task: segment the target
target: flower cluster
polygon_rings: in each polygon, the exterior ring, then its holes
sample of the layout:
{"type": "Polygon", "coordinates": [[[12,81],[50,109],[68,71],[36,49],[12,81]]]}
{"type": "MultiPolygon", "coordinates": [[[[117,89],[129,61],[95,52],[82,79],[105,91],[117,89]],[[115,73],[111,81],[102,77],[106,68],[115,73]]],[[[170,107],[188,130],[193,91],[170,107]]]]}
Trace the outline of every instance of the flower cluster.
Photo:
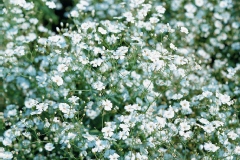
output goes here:
{"type": "MultiPolygon", "coordinates": [[[[194,0],[193,3],[183,0],[160,2],[156,0],[124,0],[120,2],[116,0],[83,0],[75,1],[74,7],[66,13],[69,19],[69,23],[60,25],[54,32],[44,26],[45,17],[37,12],[40,5],[45,8],[44,12],[53,14],[53,9],[60,9],[63,5],[58,1],[37,0],[30,2],[24,1],[5,0],[1,20],[3,30],[6,34],[3,41],[4,46],[0,48],[0,76],[3,80],[4,96],[6,105],[4,113],[5,123],[5,131],[0,141],[4,147],[0,154],[0,158],[5,159],[87,159],[108,159],[112,160],[123,159],[129,160],[140,159],[184,159],[188,157],[192,159],[238,159],[240,155],[239,97],[239,78],[240,63],[224,67],[228,61],[224,57],[226,53],[233,55],[239,50],[236,33],[240,26],[235,17],[230,15],[231,9],[235,8],[229,0],[217,0],[212,3],[207,0],[194,0]],[[209,11],[213,16],[215,21],[208,22],[209,11]]],[[[54,15],[51,20],[54,24],[54,15]]]]}

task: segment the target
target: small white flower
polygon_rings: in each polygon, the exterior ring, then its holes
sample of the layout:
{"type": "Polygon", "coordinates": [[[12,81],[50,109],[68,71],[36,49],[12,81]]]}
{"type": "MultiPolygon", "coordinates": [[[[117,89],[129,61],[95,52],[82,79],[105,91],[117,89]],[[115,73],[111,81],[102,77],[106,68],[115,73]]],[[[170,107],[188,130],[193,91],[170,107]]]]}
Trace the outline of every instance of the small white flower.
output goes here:
{"type": "Polygon", "coordinates": [[[74,10],[70,12],[70,15],[73,17],[78,17],[79,15],[78,11],[74,10]]]}
{"type": "Polygon", "coordinates": [[[127,12],[123,13],[123,16],[127,18],[125,19],[129,22],[133,23],[134,22],[134,18],[131,12],[127,12]]]}
{"type": "Polygon", "coordinates": [[[161,117],[156,117],[157,123],[159,126],[160,127],[162,128],[165,127],[166,123],[166,119],[161,117]]]}
{"type": "Polygon", "coordinates": [[[94,67],[96,67],[101,66],[101,65],[104,61],[100,58],[96,58],[98,59],[95,59],[89,63],[94,67]]]}
{"type": "Polygon", "coordinates": [[[207,151],[212,152],[216,152],[219,148],[219,147],[215,145],[210,142],[209,143],[205,143],[204,145],[204,149],[207,151]]]}
{"type": "Polygon", "coordinates": [[[157,12],[161,14],[164,14],[166,10],[163,6],[157,6],[156,9],[157,12]]]}
{"type": "Polygon", "coordinates": [[[210,123],[207,119],[202,118],[198,120],[201,122],[201,123],[206,125],[210,123]]]}
{"type": "Polygon", "coordinates": [[[47,3],[46,1],[46,5],[50,8],[52,9],[56,8],[56,4],[53,2],[48,1],[47,3]]]}
{"type": "Polygon", "coordinates": [[[181,105],[183,109],[188,109],[190,107],[190,103],[186,100],[182,100],[184,101],[180,101],[180,105],[181,105]]]}
{"type": "Polygon", "coordinates": [[[63,85],[63,80],[60,76],[56,75],[57,76],[52,77],[52,81],[56,83],[57,83],[58,87],[59,86],[63,85]]]}
{"type": "Polygon", "coordinates": [[[110,154],[109,159],[112,160],[118,160],[119,157],[121,157],[117,154],[115,153],[111,155],[110,154]]]}
{"type": "Polygon", "coordinates": [[[129,131],[129,126],[126,124],[120,124],[120,126],[118,127],[123,128],[121,129],[125,132],[129,132],[130,130],[129,131]]]}
{"type": "Polygon", "coordinates": [[[70,106],[68,104],[64,103],[60,103],[59,106],[59,108],[63,113],[68,114],[70,111],[70,106]]]}
{"type": "Polygon", "coordinates": [[[230,104],[231,99],[230,96],[226,95],[227,94],[216,93],[216,98],[217,96],[222,104],[226,104],[230,105],[231,103],[230,104]]]}
{"type": "Polygon", "coordinates": [[[174,94],[172,97],[172,99],[177,100],[182,98],[184,96],[181,94],[174,94]]]}
{"type": "Polygon", "coordinates": [[[174,117],[174,111],[171,107],[169,110],[165,111],[164,110],[163,117],[165,118],[169,118],[167,119],[172,118],[174,117]]]}
{"type": "Polygon", "coordinates": [[[39,102],[33,99],[29,99],[24,102],[26,108],[31,108],[37,105],[38,103],[39,102]]]}
{"type": "Polygon", "coordinates": [[[190,125],[186,122],[181,122],[180,125],[180,130],[185,131],[191,130],[190,129],[190,125]]]}
{"type": "Polygon", "coordinates": [[[170,47],[171,49],[176,51],[177,49],[177,48],[174,44],[170,43],[170,47]]]}
{"type": "Polygon", "coordinates": [[[234,151],[235,154],[240,155],[240,146],[236,146],[235,150],[234,151]]]}
{"type": "Polygon", "coordinates": [[[104,35],[107,34],[107,31],[101,27],[98,27],[98,31],[102,34],[104,35]]]}
{"type": "Polygon", "coordinates": [[[213,95],[213,93],[209,91],[205,91],[201,94],[205,97],[209,97],[208,98],[213,95]]]}
{"type": "Polygon", "coordinates": [[[210,123],[211,124],[208,124],[202,127],[203,128],[205,132],[210,133],[214,132],[215,131],[215,127],[210,123]]]}
{"type": "Polygon", "coordinates": [[[113,132],[114,130],[110,127],[106,127],[102,128],[102,130],[103,134],[104,132],[104,137],[111,137],[114,133],[113,132]]]}
{"type": "Polygon", "coordinates": [[[55,148],[53,144],[52,143],[48,143],[44,145],[46,146],[44,147],[47,151],[51,151],[55,148]]]}
{"type": "Polygon", "coordinates": [[[120,47],[113,53],[114,57],[114,59],[121,59],[121,60],[125,58],[125,55],[128,51],[128,47],[122,46],[120,47]]]}
{"type": "Polygon", "coordinates": [[[58,71],[63,73],[64,72],[69,68],[64,64],[59,64],[57,68],[58,71]]]}
{"type": "Polygon", "coordinates": [[[189,33],[187,28],[183,27],[181,27],[180,31],[186,34],[188,34],[189,33]]]}
{"type": "Polygon", "coordinates": [[[204,5],[204,0],[195,0],[195,2],[196,6],[200,7],[204,5]]]}
{"type": "Polygon", "coordinates": [[[107,100],[103,100],[102,103],[103,106],[106,111],[110,111],[112,109],[112,105],[111,101],[107,100]]]}
{"type": "Polygon", "coordinates": [[[48,104],[42,103],[40,103],[36,105],[36,109],[40,111],[46,111],[48,108],[48,104]]]}
{"type": "Polygon", "coordinates": [[[3,158],[3,160],[9,160],[13,158],[13,154],[12,153],[8,151],[2,152],[0,150],[0,158],[3,158]]]}
{"type": "Polygon", "coordinates": [[[140,110],[141,109],[139,105],[138,104],[134,104],[132,105],[126,105],[124,108],[125,110],[129,112],[133,112],[135,110],[140,110]]]}
{"type": "Polygon", "coordinates": [[[104,89],[105,89],[105,87],[103,83],[99,81],[98,81],[92,84],[92,86],[93,88],[100,91],[104,89]]]}
{"type": "Polygon", "coordinates": [[[238,134],[237,134],[233,131],[231,131],[227,134],[229,137],[230,138],[233,140],[237,140],[235,139],[238,138],[238,134]]]}

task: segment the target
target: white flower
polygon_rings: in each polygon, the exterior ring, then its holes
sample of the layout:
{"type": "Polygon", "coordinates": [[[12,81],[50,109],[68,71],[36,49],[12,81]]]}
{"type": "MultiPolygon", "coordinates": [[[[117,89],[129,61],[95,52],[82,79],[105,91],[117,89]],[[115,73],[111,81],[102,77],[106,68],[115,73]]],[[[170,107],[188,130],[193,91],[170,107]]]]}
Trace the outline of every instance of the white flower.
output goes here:
{"type": "Polygon", "coordinates": [[[188,61],[186,61],[188,60],[183,57],[177,56],[174,58],[174,64],[178,65],[182,65],[187,64],[188,61]]]}
{"type": "Polygon", "coordinates": [[[188,34],[189,33],[187,28],[183,27],[181,27],[180,31],[186,34],[188,34]]]}
{"type": "Polygon", "coordinates": [[[24,102],[26,108],[32,108],[32,107],[37,105],[38,101],[37,101],[33,99],[29,99],[24,102]]]}
{"type": "Polygon", "coordinates": [[[113,131],[115,130],[110,127],[105,127],[103,128],[102,129],[103,134],[104,132],[104,137],[110,137],[114,134],[113,131]]]}
{"type": "Polygon", "coordinates": [[[42,103],[40,103],[36,105],[36,109],[40,111],[46,111],[48,108],[48,104],[42,103]]]}
{"type": "Polygon", "coordinates": [[[74,10],[70,12],[70,15],[73,17],[78,17],[79,15],[78,11],[74,10]]]}
{"type": "Polygon", "coordinates": [[[204,143],[204,149],[207,151],[212,152],[216,152],[219,148],[219,147],[215,145],[210,142],[208,143],[204,143]]]}
{"type": "Polygon", "coordinates": [[[60,103],[59,106],[59,108],[63,113],[68,114],[70,111],[70,106],[68,104],[64,103],[60,103]]]}
{"type": "Polygon", "coordinates": [[[102,152],[108,145],[107,141],[105,141],[97,140],[95,143],[95,148],[92,149],[92,152],[102,152]]]}
{"type": "Polygon", "coordinates": [[[92,84],[92,86],[93,88],[100,91],[104,89],[105,89],[105,87],[103,83],[99,81],[98,81],[92,84]]]}
{"type": "Polygon", "coordinates": [[[196,6],[200,7],[204,5],[204,0],[195,0],[195,2],[196,6]]]}
{"type": "Polygon", "coordinates": [[[60,76],[56,75],[57,76],[52,77],[52,81],[56,83],[57,83],[58,87],[59,86],[63,85],[63,80],[60,76]]]}
{"type": "Polygon", "coordinates": [[[128,51],[128,47],[122,46],[118,48],[113,54],[115,59],[121,59],[121,60],[125,58],[125,55],[128,51]]]}
{"type": "Polygon", "coordinates": [[[98,31],[102,34],[104,35],[107,34],[107,31],[102,28],[103,27],[98,27],[98,31]]]}
{"type": "Polygon", "coordinates": [[[76,102],[79,100],[79,97],[75,96],[70,96],[72,97],[68,98],[68,101],[74,104],[74,105],[78,105],[79,103],[76,102]]]}
{"type": "Polygon", "coordinates": [[[161,14],[164,14],[166,10],[163,6],[157,6],[156,9],[157,12],[161,14]]]}
{"type": "Polygon", "coordinates": [[[120,124],[120,126],[118,127],[123,128],[121,129],[125,132],[129,132],[130,130],[129,131],[129,126],[126,124],[120,124]]]}
{"type": "Polygon", "coordinates": [[[129,112],[133,112],[135,110],[140,110],[140,106],[138,104],[135,104],[131,105],[126,105],[124,108],[125,110],[129,112]]]}
{"type": "Polygon", "coordinates": [[[188,131],[190,128],[190,124],[189,126],[187,122],[181,122],[180,125],[180,130],[184,131],[188,131]]]}
{"type": "Polygon", "coordinates": [[[119,131],[118,134],[118,139],[126,140],[128,138],[129,134],[129,132],[121,131],[119,131]]]}
{"type": "Polygon", "coordinates": [[[94,67],[97,67],[101,65],[104,61],[100,58],[96,58],[98,59],[95,59],[89,63],[94,67]]]}
{"type": "Polygon", "coordinates": [[[170,110],[164,111],[163,116],[165,118],[173,118],[174,116],[174,110],[172,108],[168,109],[170,110]]]}
{"type": "Polygon", "coordinates": [[[172,99],[176,100],[179,99],[180,99],[184,96],[181,94],[174,94],[172,97],[172,99]]]}
{"type": "Polygon", "coordinates": [[[12,144],[12,139],[11,139],[7,137],[3,139],[2,144],[5,146],[11,146],[12,144]]]}
{"type": "Polygon", "coordinates": [[[148,133],[150,133],[154,131],[156,127],[156,124],[154,122],[150,122],[145,124],[144,123],[144,127],[148,133]]]}
{"type": "Polygon", "coordinates": [[[180,101],[180,105],[181,105],[183,109],[188,109],[190,107],[190,103],[186,100],[182,100],[184,101],[180,101]]]}
{"type": "Polygon", "coordinates": [[[44,145],[46,146],[44,147],[47,151],[51,151],[55,148],[53,144],[52,143],[48,143],[44,145]]]}
{"type": "Polygon", "coordinates": [[[110,154],[109,159],[112,160],[118,160],[119,157],[121,157],[117,154],[115,153],[111,155],[110,154]]]}
{"type": "Polygon", "coordinates": [[[13,158],[13,154],[12,153],[8,151],[2,152],[0,150],[0,158],[2,158],[4,160],[9,160],[13,158]]]}
{"type": "Polygon", "coordinates": [[[215,127],[210,123],[211,124],[208,124],[202,127],[203,128],[205,132],[209,133],[213,133],[211,132],[215,131],[215,127]]]}
{"type": "Polygon", "coordinates": [[[163,128],[164,126],[165,128],[166,123],[166,119],[161,117],[158,117],[157,115],[156,119],[158,123],[159,127],[163,128]]]}
{"type": "Polygon", "coordinates": [[[213,93],[209,91],[205,91],[201,94],[205,97],[209,97],[208,98],[213,95],[213,93]]]}
{"type": "Polygon", "coordinates": [[[58,71],[63,73],[64,72],[69,68],[64,64],[59,64],[57,68],[58,71]]]}
{"type": "Polygon", "coordinates": [[[240,155],[240,146],[236,146],[235,150],[234,151],[235,154],[240,155]]]}
{"type": "Polygon", "coordinates": [[[229,96],[225,94],[224,95],[220,93],[216,93],[216,98],[217,96],[222,104],[226,104],[230,105],[231,103],[230,102],[231,100],[230,96],[229,96]]]}
{"type": "Polygon", "coordinates": [[[102,103],[103,106],[106,111],[110,111],[112,109],[112,105],[111,101],[107,100],[103,100],[102,103]]]}
{"type": "Polygon", "coordinates": [[[233,131],[231,131],[227,134],[229,137],[230,138],[233,140],[237,140],[235,139],[238,138],[238,134],[237,134],[233,131]]]}
{"type": "Polygon", "coordinates": [[[134,18],[131,12],[127,12],[123,13],[123,16],[127,18],[125,19],[129,22],[133,23],[134,22],[134,18]]]}
{"type": "Polygon", "coordinates": [[[52,9],[56,8],[56,4],[53,2],[48,1],[47,3],[46,1],[46,5],[50,8],[52,9]]]}
{"type": "Polygon", "coordinates": [[[206,124],[204,125],[211,123],[206,119],[202,118],[198,120],[203,124],[206,124]]]}
{"type": "Polygon", "coordinates": [[[143,85],[146,89],[151,90],[154,88],[152,81],[148,79],[144,79],[146,80],[143,80],[143,85]]]}
{"type": "Polygon", "coordinates": [[[151,17],[150,20],[151,23],[156,24],[159,20],[159,19],[155,17],[151,17]]]}
{"type": "Polygon", "coordinates": [[[177,48],[174,44],[170,43],[170,47],[171,49],[176,51],[177,49],[177,48]]]}
{"type": "Polygon", "coordinates": [[[59,117],[54,117],[53,120],[53,122],[58,123],[61,121],[57,118],[59,117]]]}

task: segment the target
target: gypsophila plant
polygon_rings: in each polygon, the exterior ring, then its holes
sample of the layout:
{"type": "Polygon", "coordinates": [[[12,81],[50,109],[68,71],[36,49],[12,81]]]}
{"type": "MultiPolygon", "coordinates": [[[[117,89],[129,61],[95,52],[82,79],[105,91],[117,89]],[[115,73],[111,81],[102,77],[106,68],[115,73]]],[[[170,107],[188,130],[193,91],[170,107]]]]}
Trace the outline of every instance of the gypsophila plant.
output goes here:
{"type": "Polygon", "coordinates": [[[209,2],[205,0],[196,0],[192,2],[181,0],[160,2],[156,0],[105,0],[101,1],[91,0],[75,0],[72,9],[65,13],[69,20],[66,24],[60,23],[55,32],[51,30],[51,25],[59,22],[54,10],[62,7],[60,1],[55,0],[51,1],[43,0],[30,1],[20,0],[5,0],[1,20],[1,27],[5,33],[0,50],[0,76],[3,80],[2,84],[4,89],[3,95],[6,105],[4,113],[5,131],[0,139],[3,146],[3,150],[0,155],[1,159],[32,159],[36,160],[53,159],[104,159],[117,160],[178,159],[182,160],[189,159],[193,160],[202,159],[227,159],[236,160],[240,158],[239,93],[239,76],[240,64],[231,61],[225,54],[234,55],[239,53],[239,40],[237,36],[239,25],[236,15],[231,17],[231,9],[236,8],[230,0],[209,2]],[[214,15],[215,21],[210,21],[209,12],[214,15]],[[232,62],[228,67],[223,66],[228,62],[232,62]],[[45,24],[49,18],[49,24],[45,24]]]}

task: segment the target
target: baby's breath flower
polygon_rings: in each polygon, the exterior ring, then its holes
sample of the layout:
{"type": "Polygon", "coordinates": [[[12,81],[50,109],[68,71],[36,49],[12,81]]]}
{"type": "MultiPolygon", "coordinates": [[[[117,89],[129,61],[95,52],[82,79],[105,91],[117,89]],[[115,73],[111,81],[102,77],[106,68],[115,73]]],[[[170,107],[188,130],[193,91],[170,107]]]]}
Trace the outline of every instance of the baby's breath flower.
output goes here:
{"type": "Polygon", "coordinates": [[[205,0],[173,0],[162,3],[156,0],[149,1],[143,0],[127,0],[123,2],[114,0],[94,1],[88,0],[76,0],[72,7],[62,6],[60,0],[42,0],[42,2],[21,0],[10,0],[3,7],[0,20],[4,36],[2,41],[4,45],[0,47],[0,83],[3,87],[3,98],[7,105],[3,114],[0,113],[0,119],[4,117],[4,124],[7,128],[0,140],[4,148],[3,153],[0,147],[0,159],[45,159],[49,157],[53,159],[61,159],[69,155],[69,159],[94,159],[108,159],[112,160],[121,159],[131,160],[136,159],[181,159],[186,156],[192,159],[237,159],[240,154],[239,139],[240,131],[238,125],[239,86],[238,88],[240,66],[234,54],[240,50],[237,33],[240,26],[236,17],[236,2],[229,0],[216,0],[212,2],[205,0]],[[60,26],[56,28],[56,32],[51,30],[53,24],[59,23],[55,13],[52,9],[61,9],[68,10],[65,18],[66,24],[60,22],[60,26]],[[40,3],[43,13],[47,18],[38,13],[40,3]],[[49,25],[45,27],[41,26],[47,20],[49,25]],[[173,14],[168,14],[164,17],[166,11],[173,14]],[[60,151],[67,149],[68,153],[60,151]]]}
{"type": "Polygon", "coordinates": [[[51,151],[55,148],[53,144],[52,143],[49,143],[45,144],[44,148],[48,151],[51,151]]]}
{"type": "Polygon", "coordinates": [[[120,157],[117,153],[114,153],[108,156],[110,157],[107,157],[111,160],[118,160],[119,156],[120,157]]]}
{"type": "Polygon", "coordinates": [[[56,4],[53,2],[48,1],[47,3],[46,1],[46,5],[50,8],[52,9],[56,8],[56,4]]]}
{"type": "Polygon", "coordinates": [[[58,71],[63,73],[64,72],[69,68],[64,64],[59,64],[57,68],[58,71]]]}
{"type": "Polygon", "coordinates": [[[237,135],[234,131],[230,131],[227,135],[228,135],[230,139],[235,140],[239,137],[238,134],[237,135]]]}
{"type": "Polygon", "coordinates": [[[98,81],[92,84],[92,86],[93,88],[100,91],[104,89],[105,89],[105,88],[104,84],[100,81],[98,81]]]}
{"type": "Polygon", "coordinates": [[[166,9],[162,6],[158,6],[155,8],[158,13],[163,14],[165,13],[166,9]]]}
{"type": "Polygon", "coordinates": [[[53,82],[57,83],[58,87],[59,86],[63,85],[63,80],[60,76],[56,75],[51,78],[53,82]]]}
{"type": "Polygon", "coordinates": [[[64,113],[68,114],[70,111],[70,106],[68,104],[64,103],[60,103],[59,105],[59,109],[64,113]]]}
{"type": "Polygon", "coordinates": [[[204,149],[209,152],[216,152],[219,148],[219,147],[215,145],[210,142],[206,143],[204,143],[204,149]]]}
{"type": "Polygon", "coordinates": [[[167,109],[169,110],[164,111],[163,117],[166,118],[170,119],[174,117],[174,110],[171,108],[167,109]]]}
{"type": "Polygon", "coordinates": [[[111,137],[114,133],[113,132],[114,130],[110,127],[106,127],[102,128],[102,131],[104,135],[104,137],[111,137]]]}
{"type": "Polygon", "coordinates": [[[180,101],[180,105],[181,105],[183,109],[188,109],[190,107],[190,103],[186,100],[182,100],[184,101],[180,101]]]}
{"type": "Polygon", "coordinates": [[[181,27],[180,31],[186,34],[188,34],[189,33],[187,28],[185,27],[181,27]]]}
{"type": "Polygon", "coordinates": [[[106,111],[111,111],[112,107],[112,105],[111,101],[107,100],[103,100],[102,103],[103,106],[106,111]]]}
{"type": "Polygon", "coordinates": [[[240,146],[236,146],[234,150],[234,153],[238,155],[240,155],[240,146]]]}

